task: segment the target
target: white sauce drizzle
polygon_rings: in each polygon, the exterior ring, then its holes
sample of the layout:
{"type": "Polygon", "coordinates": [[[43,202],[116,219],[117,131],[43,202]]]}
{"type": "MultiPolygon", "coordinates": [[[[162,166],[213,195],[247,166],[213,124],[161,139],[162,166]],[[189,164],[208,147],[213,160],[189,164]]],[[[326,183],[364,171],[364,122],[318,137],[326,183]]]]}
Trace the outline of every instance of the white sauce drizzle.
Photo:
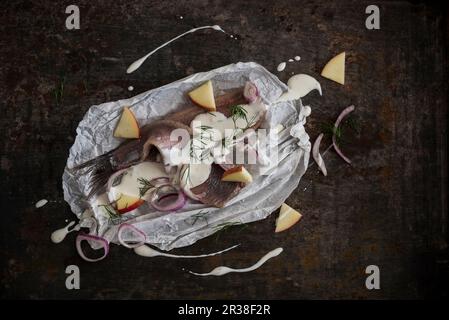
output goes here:
{"type": "Polygon", "coordinates": [[[286,65],[286,64],[285,62],[281,62],[277,67],[277,71],[280,72],[281,72],[285,69],[286,65]]]}
{"type": "Polygon", "coordinates": [[[134,87],[133,86],[129,86],[128,89],[129,91],[133,91],[134,89],[134,87]]]}
{"type": "Polygon", "coordinates": [[[48,203],[48,200],[44,199],[39,200],[38,202],[36,202],[35,206],[36,208],[40,208],[44,206],[48,203]]]}
{"type": "Polygon", "coordinates": [[[128,68],[126,72],[128,73],[128,74],[133,72],[139,68],[145,61],[148,58],[160,49],[166,46],[172,42],[188,34],[204,29],[212,29],[217,31],[226,32],[218,25],[214,25],[212,26],[204,26],[196,28],[194,28],[175,37],[161,45],[141,58],[132,63],[128,68]]]}
{"type": "Polygon", "coordinates": [[[174,258],[199,258],[213,256],[226,252],[235,248],[239,246],[241,244],[237,244],[224,250],[208,254],[196,255],[177,255],[169,254],[155,250],[150,247],[146,245],[143,245],[136,248],[134,248],[134,252],[139,255],[141,256],[148,257],[153,257],[160,256],[174,258]]]}
{"type": "Polygon", "coordinates": [[[289,90],[281,95],[281,96],[277,102],[284,101],[296,100],[305,96],[309,93],[314,90],[318,90],[319,94],[322,95],[321,87],[318,81],[314,78],[306,74],[298,74],[293,76],[289,79],[287,83],[289,90]]]}
{"type": "Polygon", "coordinates": [[[51,241],[54,243],[58,243],[62,242],[69,233],[73,231],[79,231],[81,227],[78,223],[76,226],[74,226],[70,231],[69,228],[75,224],[75,221],[73,221],[63,228],[59,229],[55,231],[51,234],[51,241]]]}
{"type": "Polygon", "coordinates": [[[261,258],[257,263],[250,267],[241,269],[235,269],[224,266],[220,266],[212,270],[211,272],[207,273],[197,273],[190,271],[188,272],[194,275],[201,276],[220,276],[224,275],[228,273],[234,273],[232,272],[239,273],[250,272],[260,267],[261,266],[270,259],[279,255],[283,250],[284,249],[280,247],[273,250],[268,253],[261,258]]]}
{"type": "Polygon", "coordinates": [[[296,56],[295,55],[294,60],[299,61],[300,61],[301,57],[300,59],[300,56],[296,56]]]}

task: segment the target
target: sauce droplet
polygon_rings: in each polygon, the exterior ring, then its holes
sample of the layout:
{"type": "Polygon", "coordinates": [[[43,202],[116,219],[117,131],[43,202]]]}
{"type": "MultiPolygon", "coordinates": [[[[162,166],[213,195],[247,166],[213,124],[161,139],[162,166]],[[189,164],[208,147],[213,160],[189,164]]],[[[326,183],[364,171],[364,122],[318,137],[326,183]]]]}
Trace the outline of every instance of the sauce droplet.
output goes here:
{"type": "Polygon", "coordinates": [[[277,71],[280,72],[281,72],[285,69],[286,65],[286,64],[285,62],[281,62],[277,67],[277,71]]]}
{"type": "Polygon", "coordinates": [[[128,91],[133,91],[134,89],[134,87],[133,86],[129,86],[128,89],[128,91]]]}
{"type": "Polygon", "coordinates": [[[37,203],[36,201],[35,207],[38,208],[45,206],[48,202],[48,200],[44,199],[39,200],[37,203]]]}
{"type": "Polygon", "coordinates": [[[300,56],[296,56],[295,55],[294,60],[299,61],[301,59],[300,56]]]}
{"type": "Polygon", "coordinates": [[[63,241],[67,235],[68,234],[73,231],[77,231],[80,230],[81,226],[79,224],[72,228],[72,230],[69,230],[69,228],[75,224],[75,221],[73,221],[63,228],[57,230],[52,233],[50,238],[53,243],[59,243],[63,241]]]}

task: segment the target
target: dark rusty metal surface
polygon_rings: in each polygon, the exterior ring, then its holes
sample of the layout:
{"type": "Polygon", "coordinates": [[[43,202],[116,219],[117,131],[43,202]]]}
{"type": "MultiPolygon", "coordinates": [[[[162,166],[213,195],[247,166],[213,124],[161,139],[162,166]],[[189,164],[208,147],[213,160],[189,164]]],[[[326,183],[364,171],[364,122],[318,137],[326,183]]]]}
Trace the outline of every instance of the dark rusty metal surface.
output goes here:
{"type": "Polygon", "coordinates": [[[0,129],[1,183],[1,298],[149,298],[261,298],[284,299],[311,298],[418,298],[447,296],[448,246],[447,219],[447,107],[448,101],[447,8],[406,1],[378,2],[381,10],[381,30],[370,31],[365,28],[365,8],[372,2],[358,1],[215,1],[127,1],[75,1],[81,11],[81,30],[68,31],[65,27],[67,1],[1,1],[0,47],[1,103],[0,129]],[[242,230],[234,228],[221,235],[218,243],[213,236],[177,253],[204,253],[242,242],[241,248],[224,255],[197,260],[144,259],[121,247],[113,247],[107,260],[94,264],[85,263],[76,255],[73,233],[62,244],[54,245],[49,240],[50,233],[74,217],[62,196],[61,177],[69,149],[74,140],[76,126],[91,105],[127,97],[195,73],[239,61],[256,61],[276,73],[276,64],[300,54],[302,61],[289,64],[279,77],[286,82],[291,73],[308,73],[321,81],[324,97],[312,93],[303,100],[314,109],[307,127],[313,140],[319,132],[321,122],[332,122],[343,108],[351,104],[356,106],[355,116],[363,125],[360,134],[347,132],[344,150],[353,160],[353,166],[347,165],[331,151],[325,157],[329,173],[326,179],[312,166],[287,202],[303,212],[303,220],[287,232],[273,234],[275,214],[242,230]],[[135,73],[128,75],[124,72],[130,63],[161,43],[193,27],[216,23],[237,37],[237,41],[223,34],[204,31],[187,37],[162,50],[135,73]],[[221,264],[239,267],[247,266],[278,245],[286,251],[255,272],[248,274],[233,274],[217,278],[197,278],[181,270],[208,271],[221,264]],[[344,49],[347,53],[347,85],[341,86],[320,77],[319,72],[329,59],[344,49]],[[365,267],[371,264],[379,265],[381,272],[381,289],[370,291],[365,288],[365,267]],[[65,289],[65,266],[77,264],[81,271],[81,290],[65,289]],[[44,207],[36,210],[33,203],[42,198],[52,200],[44,207]],[[131,84],[135,89],[132,93],[126,89],[131,84]]]}

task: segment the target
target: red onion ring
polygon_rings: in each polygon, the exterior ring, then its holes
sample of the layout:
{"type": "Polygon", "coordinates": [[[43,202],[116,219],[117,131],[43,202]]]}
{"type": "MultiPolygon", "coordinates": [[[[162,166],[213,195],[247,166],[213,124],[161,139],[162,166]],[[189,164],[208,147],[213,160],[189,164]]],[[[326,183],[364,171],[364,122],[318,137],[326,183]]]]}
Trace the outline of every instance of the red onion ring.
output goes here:
{"type": "Polygon", "coordinates": [[[153,207],[155,209],[162,212],[167,212],[176,211],[182,208],[186,203],[186,198],[183,192],[177,188],[170,184],[166,184],[158,187],[153,191],[150,203],[153,207]],[[168,205],[161,205],[159,202],[162,200],[172,196],[176,196],[176,200],[168,205]],[[160,193],[165,190],[163,188],[167,188],[170,187],[171,191],[164,194],[160,193]]]}
{"type": "Polygon", "coordinates": [[[245,99],[250,103],[252,103],[256,101],[259,96],[259,93],[257,88],[253,83],[248,81],[245,85],[243,94],[245,99]]]}
{"type": "Polygon", "coordinates": [[[314,143],[313,147],[312,152],[313,157],[319,168],[325,177],[326,175],[327,177],[327,170],[323,159],[320,153],[319,154],[319,149],[321,141],[324,135],[322,132],[317,138],[314,143]]]}
{"type": "Polygon", "coordinates": [[[120,243],[121,244],[127,248],[135,248],[145,244],[146,240],[146,234],[136,227],[132,225],[127,223],[122,223],[119,228],[117,236],[120,243]],[[123,231],[125,230],[128,229],[135,233],[140,235],[143,239],[141,241],[134,244],[130,244],[126,243],[122,236],[123,231]]]}
{"type": "Polygon", "coordinates": [[[336,132],[341,122],[344,118],[345,117],[355,109],[354,105],[351,105],[343,110],[338,117],[334,125],[334,132],[332,138],[333,146],[338,155],[345,161],[350,164],[351,160],[345,156],[338,146],[336,142],[336,132]]]}
{"type": "Polygon", "coordinates": [[[108,255],[109,251],[109,245],[108,241],[103,238],[98,236],[90,235],[83,233],[79,233],[76,239],[76,248],[79,255],[86,261],[91,262],[95,262],[99,261],[103,259],[108,255]],[[84,253],[82,249],[81,244],[83,240],[88,241],[90,241],[98,243],[103,247],[104,251],[104,255],[98,258],[92,259],[93,258],[88,258],[84,253]]]}

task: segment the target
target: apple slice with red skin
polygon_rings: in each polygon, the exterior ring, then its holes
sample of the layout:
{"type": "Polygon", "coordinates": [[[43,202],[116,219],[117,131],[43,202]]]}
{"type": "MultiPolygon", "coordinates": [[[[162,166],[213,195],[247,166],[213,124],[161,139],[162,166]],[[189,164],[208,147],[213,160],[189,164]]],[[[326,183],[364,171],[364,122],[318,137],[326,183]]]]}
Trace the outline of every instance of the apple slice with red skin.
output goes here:
{"type": "Polygon", "coordinates": [[[120,214],[123,214],[131,211],[137,208],[143,204],[144,200],[134,197],[122,194],[118,200],[116,200],[117,210],[120,214]]]}

